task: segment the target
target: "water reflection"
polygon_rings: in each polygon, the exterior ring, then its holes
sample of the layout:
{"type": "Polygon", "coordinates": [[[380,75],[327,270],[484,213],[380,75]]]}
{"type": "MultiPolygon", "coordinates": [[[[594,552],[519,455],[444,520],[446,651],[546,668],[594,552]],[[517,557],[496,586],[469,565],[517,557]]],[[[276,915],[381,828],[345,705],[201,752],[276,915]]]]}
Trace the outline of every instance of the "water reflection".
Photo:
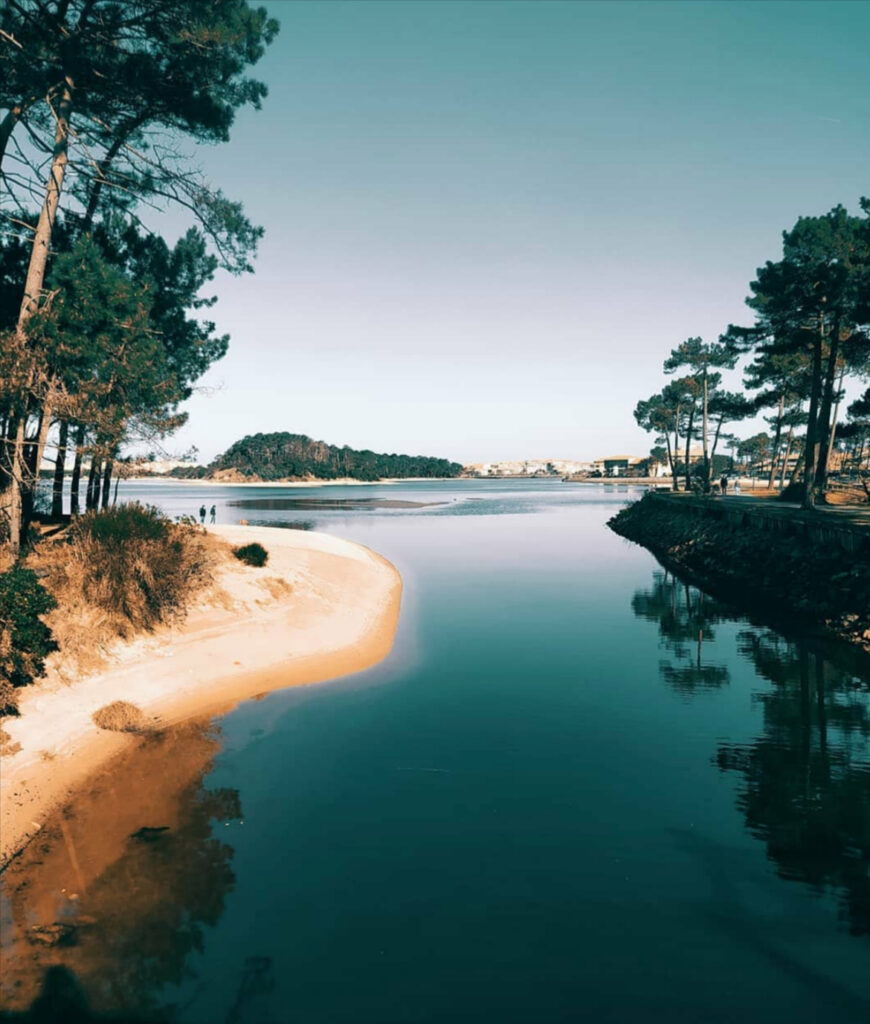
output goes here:
{"type": "Polygon", "coordinates": [[[317,528],[316,523],[312,520],[273,520],[267,519],[249,518],[247,521],[249,525],[256,526],[277,527],[305,531],[311,531],[317,528]]]}
{"type": "Polygon", "coordinates": [[[662,642],[670,657],[659,664],[663,679],[684,695],[729,682],[728,667],[710,663],[704,645],[715,639],[714,625],[732,621],[746,626],[737,633],[737,651],[771,687],[752,694],[752,700],[763,708],[763,735],[748,743],[720,742],[713,760],[720,770],[740,776],[737,803],[750,833],[763,842],[781,877],[806,883],[819,893],[832,892],[840,904],[840,916],[853,935],[870,935],[870,686],[844,652],[832,660],[818,640],[791,639],[763,626],[747,626],[742,614],[707,596],[667,572],[656,571],[651,589],[636,591],[631,604],[636,616],[657,623],[662,642]]]}
{"type": "Polygon", "coordinates": [[[689,696],[699,690],[715,688],[728,684],[731,679],[727,667],[711,660],[709,645],[716,640],[714,625],[734,617],[727,608],[702,592],[665,571],[658,571],[653,574],[653,585],[649,590],[637,590],[632,599],[632,608],[636,616],[657,623],[663,647],[669,656],[660,662],[660,672],[664,680],[679,693],[689,696]]]}
{"type": "Polygon", "coordinates": [[[405,499],[397,499],[373,497],[335,498],[280,497],[257,498],[246,497],[228,502],[229,507],[258,510],[284,511],[293,510],[326,511],[374,511],[382,509],[414,509],[446,504],[444,501],[424,502],[405,499]]]}
{"type": "Polygon", "coordinates": [[[764,734],[749,744],[720,743],[714,760],[721,770],[740,775],[738,803],[750,832],[766,844],[768,855],[783,878],[802,881],[818,892],[833,891],[839,900],[841,917],[853,935],[870,935],[870,705],[868,685],[847,669],[830,663],[806,641],[789,641],[767,629],[750,629],[739,634],[740,649],[773,688],[756,696],[763,707],[764,734]]]}
{"type": "Polygon", "coordinates": [[[231,867],[233,848],[226,840],[230,823],[241,821],[239,794],[235,789],[204,789],[203,782],[220,744],[216,732],[202,725],[189,725],[147,737],[133,753],[100,775],[84,794],[54,819],[4,874],[2,890],[3,936],[3,1004],[18,1011],[34,1004],[42,985],[42,1003],[65,993],[95,1013],[128,1011],[152,1016],[169,1010],[155,994],[191,978],[190,953],[203,950],[206,929],[217,924],[235,879],[231,867]]]}

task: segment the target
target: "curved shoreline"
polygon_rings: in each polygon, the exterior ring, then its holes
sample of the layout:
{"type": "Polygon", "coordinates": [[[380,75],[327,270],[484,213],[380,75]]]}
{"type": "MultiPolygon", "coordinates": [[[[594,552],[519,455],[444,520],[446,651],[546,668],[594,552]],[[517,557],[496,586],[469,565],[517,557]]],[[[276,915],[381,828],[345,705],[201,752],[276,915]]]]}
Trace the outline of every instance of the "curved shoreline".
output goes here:
{"type": "Polygon", "coordinates": [[[157,729],[192,718],[228,711],[243,700],[277,689],[324,681],[372,667],[390,652],[398,620],[402,587],[400,574],[387,560],[366,547],[325,534],[266,527],[220,526],[209,531],[231,543],[258,541],[269,550],[269,563],[257,570],[231,560],[221,568],[210,602],[194,608],[181,626],[162,630],[118,647],[108,668],[68,685],[55,673],[21,695],[20,716],[3,722],[12,742],[21,749],[3,756],[0,768],[0,869],[41,830],[48,814],[62,804],[91,774],[132,743],[136,735],[101,730],[91,721],[93,712],[112,701],[127,700],[137,705],[157,729]]]}

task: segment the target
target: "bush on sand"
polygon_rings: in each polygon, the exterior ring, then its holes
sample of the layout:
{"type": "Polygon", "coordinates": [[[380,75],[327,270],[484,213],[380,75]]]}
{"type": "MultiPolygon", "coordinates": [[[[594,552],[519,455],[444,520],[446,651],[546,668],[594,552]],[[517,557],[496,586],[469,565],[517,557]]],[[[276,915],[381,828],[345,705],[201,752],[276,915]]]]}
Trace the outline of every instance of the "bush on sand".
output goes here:
{"type": "Polygon", "coordinates": [[[262,545],[257,542],[253,542],[246,545],[238,547],[233,549],[233,553],[237,559],[250,566],[257,567],[263,567],[268,561],[268,552],[262,545]]]}
{"type": "Polygon", "coordinates": [[[115,701],[93,712],[92,719],[99,728],[112,731],[127,732],[140,732],[147,726],[145,716],[139,707],[129,702],[123,701],[115,701]]]}

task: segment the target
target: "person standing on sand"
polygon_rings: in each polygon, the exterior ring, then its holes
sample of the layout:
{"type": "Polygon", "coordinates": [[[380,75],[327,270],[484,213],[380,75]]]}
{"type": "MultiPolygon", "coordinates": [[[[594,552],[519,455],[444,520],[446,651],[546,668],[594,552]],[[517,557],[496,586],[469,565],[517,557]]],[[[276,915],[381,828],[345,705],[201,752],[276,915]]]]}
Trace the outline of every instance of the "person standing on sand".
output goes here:
{"type": "Polygon", "coordinates": [[[727,475],[723,475],[720,480],[720,485],[721,495],[724,496],[726,495],[728,480],[727,475]]]}
{"type": "Polygon", "coordinates": [[[215,526],[216,520],[216,506],[213,504],[210,509],[210,524],[215,526]]]}
{"type": "Polygon", "coordinates": [[[204,504],[200,508],[199,512],[201,524],[204,525],[206,516],[206,508],[204,504]]]}

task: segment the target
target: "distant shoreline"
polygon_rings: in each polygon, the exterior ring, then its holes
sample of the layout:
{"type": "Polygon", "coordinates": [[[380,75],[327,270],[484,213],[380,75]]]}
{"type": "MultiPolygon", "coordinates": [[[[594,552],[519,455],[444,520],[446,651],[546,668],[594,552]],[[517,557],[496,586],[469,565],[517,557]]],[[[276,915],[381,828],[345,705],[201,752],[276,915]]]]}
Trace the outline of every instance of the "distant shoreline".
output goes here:
{"type": "MultiPolygon", "coordinates": [[[[312,488],[336,486],[389,486],[410,483],[455,483],[460,484],[472,482],[503,483],[522,481],[554,482],[569,485],[620,486],[637,486],[668,490],[672,489],[670,477],[597,477],[581,479],[567,479],[557,476],[524,476],[520,475],[473,477],[420,477],[386,478],[375,480],[363,480],[352,478],[300,480],[235,481],[198,478],[182,478],[161,474],[121,478],[121,486],[128,483],[141,484],[163,483],[177,485],[218,486],[232,488],[312,488]]],[[[749,478],[729,478],[729,491],[733,490],[736,482],[744,492],[767,492],[766,482],[749,478]]],[[[684,487],[681,479],[678,490],[683,491],[684,487]]]]}
{"type": "Polygon", "coordinates": [[[178,484],[213,485],[228,487],[296,487],[345,486],[373,486],[414,482],[440,482],[453,481],[468,478],[437,477],[390,478],[368,481],[351,478],[319,479],[307,481],[294,480],[248,481],[234,481],[199,478],[182,478],[165,475],[153,475],[127,478],[120,483],[151,483],[156,482],[178,484]]]}
{"type": "Polygon", "coordinates": [[[377,486],[421,482],[463,483],[476,482],[501,483],[517,481],[530,481],[611,486],[616,485],[630,485],[670,487],[670,478],[594,478],[583,480],[565,480],[559,476],[543,477],[536,476],[470,477],[425,477],[387,478],[370,481],[348,478],[310,480],[230,481],[200,478],[181,478],[162,475],[128,477],[120,483],[151,483],[155,482],[177,484],[210,485],[226,487],[262,487],[301,488],[335,486],[377,486]]]}

